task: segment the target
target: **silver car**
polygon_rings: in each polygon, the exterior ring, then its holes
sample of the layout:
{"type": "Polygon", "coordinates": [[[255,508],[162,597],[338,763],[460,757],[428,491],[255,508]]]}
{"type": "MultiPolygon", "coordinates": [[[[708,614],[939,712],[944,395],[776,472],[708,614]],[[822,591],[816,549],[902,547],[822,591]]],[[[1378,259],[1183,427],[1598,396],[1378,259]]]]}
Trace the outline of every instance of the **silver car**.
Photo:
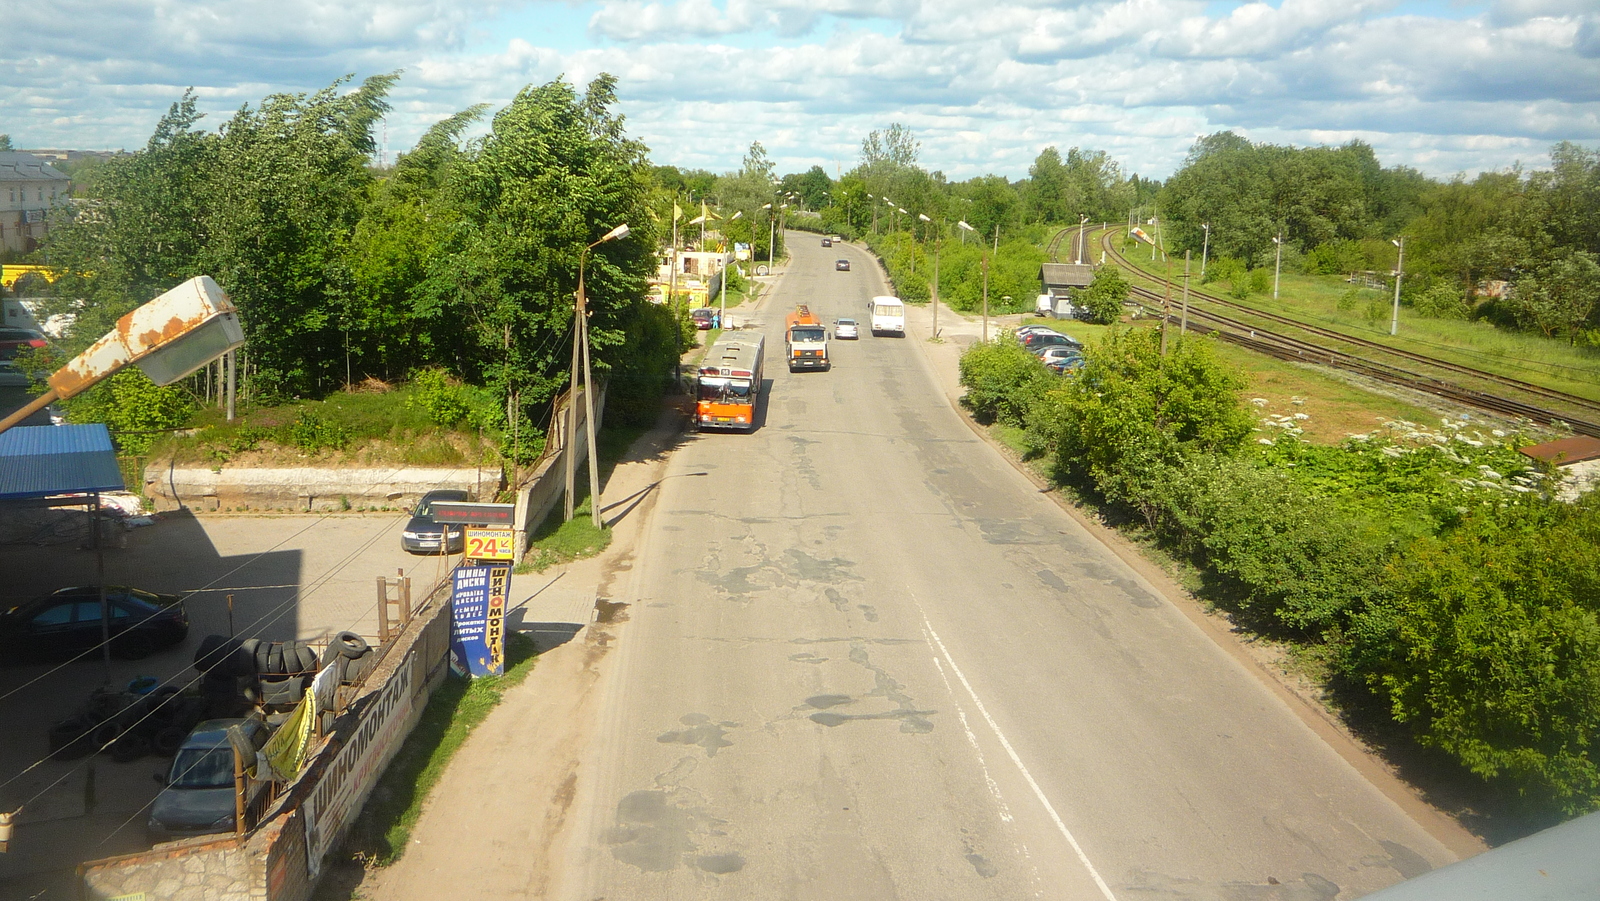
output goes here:
{"type": "Polygon", "coordinates": [[[848,318],[841,318],[836,320],[835,324],[834,337],[843,340],[854,340],[859,338],[858,325],[854,319],[848,318]]]}
{"type": "MultiPolygon", "coordinates": [[[[165,786],[154,802],[146,830],[153,841],[168,841],[191,836],[231,832],[235,830],[236,801],[234,771],[235,753],[226,733],[230,726],[238,725],[254,748],[258,749],[266,743],[269,731],[260,720],[233,718],[203,721],[195,727],[181,745],[166,776],[156,776],[165,786]]],[[[247,779],[247,792],[258,795],[265,787],[265,783],[247,779]]]]}

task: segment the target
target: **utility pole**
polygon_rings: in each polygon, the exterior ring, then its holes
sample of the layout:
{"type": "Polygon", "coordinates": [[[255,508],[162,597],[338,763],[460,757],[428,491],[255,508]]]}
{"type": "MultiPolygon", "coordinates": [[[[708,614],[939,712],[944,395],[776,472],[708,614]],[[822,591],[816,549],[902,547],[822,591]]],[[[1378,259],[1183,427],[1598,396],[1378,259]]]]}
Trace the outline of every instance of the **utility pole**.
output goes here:
{"type": "Polygon", "coordinates": [[[1202,225],[1204,232],[1204,236],[1202,258],[1202,266],[1200,274],[1202,282],[1204,282],[1207,260],[1210,227],[1208,222],[1202,225]]]}
{"type": "Polygon", "coordinates": [[[1279,234],[1273,238],[1276,248],[1276,254],[1274,280],[1273,287],[1273,298],[1276,300],[1279,296],[1279,279],[1281,271],[1281,263],[1282,233],[1280,228],[1279,234]]]}
{"type": "Polygon", "coordinates": [[[1191,255],[1192,251],[1186,249],[1185,260],[1184,285],[1182,308],[1182,314],[1180,326],[1180,340],[1186,333],[1187,319],[1189,307],[1189,287],[1191,255]]]}
{"type": "Polygon", "coordinates": [[[1404,235],[1397,239],[1390,242],[1399,248],[1399,257],[1397,262],[1393,308],[1390,333],[1391,337],[1397,335],[1398,325],[1398,315],[1401,292],[1401,281],[1403,277],[1404,245],[1404,235]]]}
{"type": "Polygon", "coordinates": [[[586,246],[580,255],[580,271],[576,294],[572,375],[568,406],[569,412],[564,464],[565,484],[564,521],[570,521],[574,515],[575,461],[577,422],[577,393],[580,358],[584,376],[584,394],[587,417],[586,432],[591,494],[592,522],[597,529],[602,527],[597,455],[595,443],[592,371],[588,344],[585,271],[585,264],[589,250],[602,243],[628,236],[629,226],[625,223],[614,228],[596,241],[586,246]]]}
{"type": "Polygon", "coordinates": [[[1165,295],[1163,303],[1160,343],[1160,353],[1163,358],[1167,355],[1168,345],[1168,325],[1170,318],[1171,284],[1171,263],[1169,258],[1166,262],[1165,295]]]}
{"type": "Polygon", "coordinates": [[[987,343],[988,337],[988,322],[989,318],[988,303],[988,284],[989,262],[988,256],[984,256],[981,263],[982,275],[982,295],[983,315],[982,340],[987,343]]]}

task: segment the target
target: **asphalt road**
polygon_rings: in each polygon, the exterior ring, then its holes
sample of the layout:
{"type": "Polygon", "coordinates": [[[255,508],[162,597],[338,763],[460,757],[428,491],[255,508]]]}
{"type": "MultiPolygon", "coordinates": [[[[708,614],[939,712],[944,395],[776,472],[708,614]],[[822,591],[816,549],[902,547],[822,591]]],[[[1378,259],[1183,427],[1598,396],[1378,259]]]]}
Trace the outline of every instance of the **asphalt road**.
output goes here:
{"type": "Polygon", "coordinates": [[[673,455],[632,566],[610,597],[626,620],[600,698],[600,717],[579,774],[551,897],[570,899],[1170,899],[1319,901],[1354,898],[1455,858],[1332,750],[1271,691],[977,437],[949,406],[914,338],[832,342],[833,371],[790,374],[782,364],[781,316],[800,301],[824,318],[863,316],[865,299],[883,289],[875,264],[856,247],[819,248],[815,236],[792,233],[795,260],[755,320],[767,323],[769,381],[761,427],[751,434],[696,434],[673,455]],[[853,273],[834,272],[839,257],[852,259],[853,273]]]}

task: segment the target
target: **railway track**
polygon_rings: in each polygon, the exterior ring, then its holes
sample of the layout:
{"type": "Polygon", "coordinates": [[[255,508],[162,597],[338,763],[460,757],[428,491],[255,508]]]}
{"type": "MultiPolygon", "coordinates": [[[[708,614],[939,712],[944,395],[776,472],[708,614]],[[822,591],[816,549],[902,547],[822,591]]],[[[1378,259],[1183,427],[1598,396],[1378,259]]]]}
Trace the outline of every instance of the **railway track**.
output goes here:
{"type": "MultiPolygon", "coordinates": [[[[1235,344],[1282,359],[1315,363],[1356,373],[1502,415],[1523,418],[1545,425],[1564,423],[1577,433],[1600,437],[1600,403],[1522,381],[1386,345],[1267,312],[1191,289],[1188,316],[1192,325],[1235,344]],[[1345,350],[1267,329],[1211,309],[1213,305],[1354,348],[1345,350]],[[1493,385],[1496,390],[1487,391],[1417,370],[1419,366],[1493,385]],[[1401,365],[1383,361],[1384,356],[1401,360],[1401,365]]],[[[1168,282],[1137,270],[1111,245],[1108,233],[1101,238],[1107,256],[1137,276],[1168,288],[1168,282]]],[[[1136,286],[1131,291],[1149,309],[1152,301],[1157,315],[1167,306],[1165,297],[1153,289],[1136,286]]],[[[1168,310],[1167,321],[1177,323],[1181,315],[1168,310]]]]}

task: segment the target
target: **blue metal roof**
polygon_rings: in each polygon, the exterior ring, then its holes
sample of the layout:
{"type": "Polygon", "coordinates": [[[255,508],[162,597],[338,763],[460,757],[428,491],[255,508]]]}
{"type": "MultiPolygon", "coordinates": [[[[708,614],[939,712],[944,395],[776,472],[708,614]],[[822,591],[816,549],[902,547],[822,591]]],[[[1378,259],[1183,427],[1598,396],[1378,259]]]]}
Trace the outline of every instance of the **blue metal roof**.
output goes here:
{"type": "Polygon", "coordinates": [[[125,487],[106,425],[98,424],[18,427],[0,433],[0,500],[36,498],[59,494],[121,490],[125,487]]]}

